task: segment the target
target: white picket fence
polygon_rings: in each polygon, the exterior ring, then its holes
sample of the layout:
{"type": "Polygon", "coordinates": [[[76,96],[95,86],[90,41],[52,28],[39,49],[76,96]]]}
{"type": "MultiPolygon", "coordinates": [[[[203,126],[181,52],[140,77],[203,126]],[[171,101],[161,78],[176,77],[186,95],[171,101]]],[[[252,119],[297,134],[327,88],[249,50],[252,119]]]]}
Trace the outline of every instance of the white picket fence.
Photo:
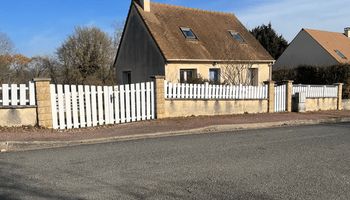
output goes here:
{"type": "Polygon", "coordinates": [[[168,99],[230,99],[234,100],[253,99],[268,99],[268,85],[260,86],[254,86],[232,85],[211,85],[207,83],[205,84],[196,84],[176,83],[172,83],[165,81],[164,87],[165,98],[168,99]]]}
{"type": "Polygon", "coordinates": [[[0,85],[0,107],[11,106],[35,106],[35,87],[33,82],[29,82],[26,86],[26,84],[4,84],[0,85]]]}
{"type": "Polygon", "coordinates": [[[274,111],[277,112],[285,112],[286,110],[286,89],[287,89],[286,85],[276,85],[275,87],[275,91],[274,102],[275,106],[274,111]]]}
{"type": "Polygon", "coordinates": [[[336,98],[338,95],[338,86],[332,85],[293,85],[293,95],[294,95],[299,92],[305,92],[306,94],[306,98],[336,98]]]}
{"type": "Polygon", "coordinates": [[[102,125],[115,124],[155,119],[154,84],[153,82],[146,82],[148,83],[143,83],[115,86],[99,86],[77,85],[50,85],[51,95],[53,126],[54,129],[64,129],[81,128],[102,125]]]}

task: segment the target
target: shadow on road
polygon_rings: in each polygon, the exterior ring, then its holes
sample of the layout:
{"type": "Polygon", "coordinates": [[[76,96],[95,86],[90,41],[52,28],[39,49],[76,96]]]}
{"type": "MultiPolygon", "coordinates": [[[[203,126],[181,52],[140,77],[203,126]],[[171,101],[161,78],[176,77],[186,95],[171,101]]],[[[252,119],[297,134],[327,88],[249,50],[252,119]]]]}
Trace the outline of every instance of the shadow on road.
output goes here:
{"type": "Polygon", "coordinates": [[[33,177],[29,177],[18,172],[26,169],[21,170],[21,166],[1,161],[0,162],[0,200],[16,200],[23,199],[23,197],[29,197],[32,199],[49,199],[53,200],[58,199],[64,199],[68,200],[79,199],[78,197],[61,195],[63,194],[55,188],[51,188],[43,187],[46,183],[40,183],[40,180],[38,180],[33,177]]]}

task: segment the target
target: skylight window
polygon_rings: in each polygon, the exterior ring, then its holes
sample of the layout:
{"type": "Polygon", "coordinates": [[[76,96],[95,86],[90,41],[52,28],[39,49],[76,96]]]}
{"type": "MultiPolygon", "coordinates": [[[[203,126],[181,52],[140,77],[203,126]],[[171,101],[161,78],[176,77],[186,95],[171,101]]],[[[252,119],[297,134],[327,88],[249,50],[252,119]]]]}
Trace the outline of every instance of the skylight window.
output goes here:
{"type": "Polygon", "coordinates": [[[194,33],[191,28],[182,27],[180,28],[182,32],[186,39],[194,39],[194,40],[198,39],[196,35],[194,33]]]}
{"type": "Polygon", "coordinates": [[[233,39],[240,43],[245,43],[245,41],[241,35],[240,33],[230,30],[229,31],[230,35],[234,38],[233,39]]]}
{"type": "Polygon", "coordinates": [[[339,50],[335,50],[335,51],[339,57],[341,57],[343,59],[347,59],[347,57],[340,51],[339,50]]]}

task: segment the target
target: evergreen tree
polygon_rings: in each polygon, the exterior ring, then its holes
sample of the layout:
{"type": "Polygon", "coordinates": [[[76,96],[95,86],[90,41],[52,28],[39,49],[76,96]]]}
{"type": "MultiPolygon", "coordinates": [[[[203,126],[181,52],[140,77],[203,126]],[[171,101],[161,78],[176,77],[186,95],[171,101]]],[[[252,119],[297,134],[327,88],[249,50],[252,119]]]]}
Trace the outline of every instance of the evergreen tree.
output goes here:
{"type": "Polygon", "coordinates": [[[253,29],[251,32],[255,37],[270,54],[273,58],[277,60],[288,46],[288,43],[286,39],[284,39],[282,35],[278,35],[274,29],[272,27],[271,23],[267,24],[269,25],[264,25],[264,24],[253,29]]]}

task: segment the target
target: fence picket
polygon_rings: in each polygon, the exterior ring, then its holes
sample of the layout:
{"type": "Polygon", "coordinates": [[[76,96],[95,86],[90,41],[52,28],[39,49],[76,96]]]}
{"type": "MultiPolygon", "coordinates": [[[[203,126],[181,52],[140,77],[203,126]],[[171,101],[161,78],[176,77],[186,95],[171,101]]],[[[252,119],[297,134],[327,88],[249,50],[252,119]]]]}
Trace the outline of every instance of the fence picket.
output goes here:
{"type": "Polygon", "coordinates": [[[146,98],[147,98],[146,102],[147,110],[146,108],[147,112],[146,119],[151,119],[151,109],[150,111],[151,107],[151,90],[150,92],[151,88],[149,87],[151,87],[149,82],[147,82],[146,85],[146,98]]]}
{"type": "Polygon", "coordinates": [[[15,84],[11,84],[11,104],[12,106],[16,106],[18,101],[17,96],[17,85],[15,84]]]}
{"type": "Polygon", "coordinates": [[[119,90],[118,86],[114,86],[114,113],[115,123],[118,124],[120,123],[120,114],[119,101],[120,103],[119,98],[120,98],[119,95],[119,90]]]}
{"type": "Polygon", "coordinates": [[[109,112],[110,124],[111,124],[115,123],[114,112],[114,102],[113,95],[114,97],[113,92],[113,88],[114,87],[110,86],[108,88],[109,99],[108,97],[109,103],[109,109],[110,107],[109,112]]]}
{"type": "Polygon", "coordinates": [[[29,82],[28,86],[29,90],[28,88],[29,92],[29,105],[34,106],[36,104],[35,101],[35,87],[33,82],[29,82]]]}
{"type": "Polygon", "coordinates": [[[26,85],[24,84],[20,84],[20,89],[19,87],[20,91],[20,95],[19,99],[20,99],[19,105],[23,106],[26,105],[26,85]]]}
{"type": "Polygon", "coordinates": [[[179,99],[180,99],[182,95],[181,94],[181,84],[177,84],[177,93],[176,97],[179,99]]]}
{"type": "Polygon", "coordinates": [[[2,102],[3,106],[9,106],[9,88],[8,84],[2,84],[2,102]]]}
{"type": "Polygon", "coordinates": [[[131,84],[130,86],[131,106],[131,120],[132,122],[136,121],[136,111],[135,96],[135,84],[131,84]]]}
{"type": "Polygon", "coordinates": [[[121,119],[121,123],[125,123],[126,122],[125,109],[125,88],[124,90],[125,86],[123,85],[121,85],[120,88],[120,94],[119,92],[120,98],[120,111],[121,119]]]}
{"type": "Polygon", "coordinates": [[[110,117],[109,112],[110,108],[109,91],[108,86],[103,86],[103,96],[104,102],[103,100],[104,108],[104,113],[105,123],[106,125],[111,124],[110,119],[110,117]]]}
{"type": "Polygon", "coordinates": [[[172,92],[173,88],[173,84],[168,82],[167,81],[168,85],[168,97],[169,99],[173,98],[173,90],[172,92]]]}
{"type": "Polygon", "coordinates": [[[78,105],[78,99],[77,90],[75,85],[71,85],[72,104],[73,118],[73,122],[74,128],[79,128],[79,122],[78,105]]]}
{"type": "Polygon", "coordinates": [[[90,86],[86,85],[84,86],[85,91],[85,95],[86,109],[86,123],[87,127],[91,127],[92,126],[92,122],[91,107],[91,99],[90,86]]]}
{"type": "Polygon", "coordinates": [[[66,128],[65,121],[65,117],[64,102],[63,89],[62,85],[57,85],[58,104],[59,120],[59,127],[60,129],[64,129],[66,128]]]}
{"type": "Polygon", "coordinates": [[[84,89],[82,85],[78,85],[78,91],[79,107],[79,111],[80,127],[82,127],[82,128],[86,127],[85,109],[84,100],[84,89]]]}
{"type": "Polygon", "coordinates": [[[54,129],[58,129],[58,123],[57,119],[58,120],[57,114],[58,112],[57,110],[56,95],[57,97],[56,92],[55,85],[50,85],[51,102],[52,121],[53,127],[54,129]]]}
{"type": "Polygon", "coordinates": [[[126,122],[131,122],[131,116],[130,101],[130,85],[125,85],[125,103],[126,107],[125,105],[126,109],[126,122]]]}
{"type": "Polygon", "coordinates": [[[155,98],[154,94],[155,96],[154,91],[154,82],[151,82],[150,86],[151,88],[151,92],[150,90],[151,94],[151,119],[155,119],[155,98]]]}
{"type": "MultiPolygon", "coordinates": [[[[172,93],[172,98],[175,99],[177,98],[177,85],[178,84],[174,83],[172,85],[173,88],[172,93]]],[[[146,85],[145,86],[146,88],[146,85]]]]}
{"type": "Polygon", "coordinates": [[[91,106],[92,110],[91,108],[92,116],[92,126],[97,126],[98,122],[97,108],[96,91],[96,86],[91,86],[91,106]]]}
{"type": "Polygon", "coordinates": [[[145,83],[141,83],[141,118],[142,120],[146,120],[146,96],[145,83]]]}
{"type": "Polygon", "coordinates": [[[140,84],[138,84],[140,83],[136,84],[136,120],[139,121],[141,120],[141,96],[140,98],[141,93],[140,88],[140,84]]]}
{"type": "Polygon", "coordinates": [[[98,110],[98,119],[99,125],[104,125],[105,123],[104,117],[103,102],[103,95],[102,86],[97,86],[97,94],[98,110]]]}
{"type": "Polygon", "coordinates": [[[69,129],[73,127],[72,119],[72,115],[71,110],[72,112],[71,105],[71,97],[70,86],[68,85],[64,85],[64,92],[65,108],[65,113],[66,117],[65,115],[66,121],[66,128],[68,128],[69,129]]]}

